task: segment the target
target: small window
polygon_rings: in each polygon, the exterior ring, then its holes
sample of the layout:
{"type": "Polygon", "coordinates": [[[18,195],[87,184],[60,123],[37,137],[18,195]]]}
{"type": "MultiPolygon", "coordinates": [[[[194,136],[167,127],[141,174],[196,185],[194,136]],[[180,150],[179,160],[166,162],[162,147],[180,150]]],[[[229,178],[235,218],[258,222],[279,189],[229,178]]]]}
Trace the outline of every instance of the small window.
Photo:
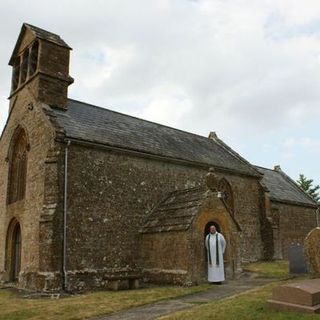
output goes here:
{"type": "Polygon", "coordinates": [[[18,87],[19,83],[20,71],[20,57],[17,57],[13,65],[12,82],[12,91],[15,91],[18,87]]]}
{"type": "Polygon", "coordinates": [[[29,54],[29,50],[26,50],[23,54],[21,68],[21,73],[20,84],[22,84],[26,81],[28,70],[28,62],[29,54]]]}
{"type": "Polygon", "coordinates": [[[37,40],[32,46],[30,54],[29,63],[29,76],[31,76],[36,72],[38,61],[38,59],[39,43],[37,40]]]}
{"type": "Polygon", "coordinates": [[[27,138],[24,130],[19,127],[16,131],[12,140],[10,148],[9,161],[9,169],[8,192],[8,204],[18,201],[23,199],[25,195],[26,185],[27,161],[27,148],[28,150],[27,138]]]}

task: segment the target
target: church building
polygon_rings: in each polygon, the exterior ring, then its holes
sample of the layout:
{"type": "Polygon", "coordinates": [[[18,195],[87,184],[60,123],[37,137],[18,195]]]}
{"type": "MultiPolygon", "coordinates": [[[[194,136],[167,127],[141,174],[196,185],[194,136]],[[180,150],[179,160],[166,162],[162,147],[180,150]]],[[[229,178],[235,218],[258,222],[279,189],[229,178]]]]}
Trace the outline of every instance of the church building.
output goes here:
{"type": "Polygon", "coordinates": [[[227,280],[241,273],[241,263],[266,259],[286,259],[291,243],[302,243],[308,232],[316,226],[316,202],[303,191],[277,166],[272,170],[252,165],[227,145],[213,132],[204,137],[68,98],[68,86],[74,82],[69,73],[69,59],[71,47],[58,35],[24,23],[9,62],[12,69],[12,84],[9,99],[9,115],[0,139],[0,281],[13,283],[21,288],[44,291],[136,288],[141,282],[164,283],[188,285],[200,283],[206,280],[206,259],[204,239],[212,223],[224,235],[227,245],[224,256],[227,280]]]}

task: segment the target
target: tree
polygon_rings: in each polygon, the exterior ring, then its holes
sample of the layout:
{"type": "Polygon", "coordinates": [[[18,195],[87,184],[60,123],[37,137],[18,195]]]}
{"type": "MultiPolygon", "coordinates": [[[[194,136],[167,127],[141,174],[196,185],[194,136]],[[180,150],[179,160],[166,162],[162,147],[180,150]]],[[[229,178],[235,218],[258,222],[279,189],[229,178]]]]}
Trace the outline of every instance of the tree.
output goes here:
{"type": "Polygon", "coordinates": [[[299,178],[297,181],[298,185],[307,193],[317,202],[319,202],[320,198],[319,192],[320,188],[320,186],[319,185],[313,186],[313,179],[307,179],[302,173],[301,175],[300,173],[299,178]]]}

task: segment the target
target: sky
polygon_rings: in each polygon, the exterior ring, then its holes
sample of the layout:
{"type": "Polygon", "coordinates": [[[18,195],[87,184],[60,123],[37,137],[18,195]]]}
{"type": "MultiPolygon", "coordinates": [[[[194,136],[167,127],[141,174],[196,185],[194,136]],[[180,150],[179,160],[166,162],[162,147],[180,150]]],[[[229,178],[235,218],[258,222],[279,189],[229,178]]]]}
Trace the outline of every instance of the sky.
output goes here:
{"type": "Polygon", "coordinates": [[[76,80],[69,88],[69,97],[86,102],[205,136],[214,130],[219,137],[251,163],[270,168],[277,164],[290,176],[296,180],[301,172],[314,180],[315,185],[320,183],[320,1],[316,0],[160,0],[71,0],[59,1],[37,0],[0,0],[0,131],[2,131],[8,114],[8,98],[10,90],[11,68],[8,63],[23,22],[29,23],[58,34],[74,49],[71,54],[70,75],[76,80]]]}

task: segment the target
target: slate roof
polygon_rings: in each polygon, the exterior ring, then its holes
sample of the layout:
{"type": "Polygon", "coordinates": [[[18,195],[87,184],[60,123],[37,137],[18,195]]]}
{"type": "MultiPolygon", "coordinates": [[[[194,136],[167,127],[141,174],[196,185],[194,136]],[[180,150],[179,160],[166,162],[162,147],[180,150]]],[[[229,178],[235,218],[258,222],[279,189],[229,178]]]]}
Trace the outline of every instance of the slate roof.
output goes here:
{"type": "Polygon", "coordinates": [[[133,150],[149,154],[161,156],[169,158],[178,159],[238,172],[247,175],[255,176],[259,177],[260,175],[256,169],[240,157],[238,157],[224,146],[217,141],[201,136],[176,129],[155,123],[130,116],[74,100],[68,98],[68,109],[64,110],[56,108],[54,110],[58,124],[64,128],[66,136],[70,138],[92,142],[125,149],[133,150]]]}
{"type": "Polygon", "coordinates": [[[304,205],[316,207],[317,203],[302,190],[291,178],[287,176],[284,172],[265,168],[256,166],[257,170],[264,174],[262,181],[269,191],[271,200],[282,202],[294,203],[304,205]]]}
{"type": "Polygon", "coordinates": [[[140,231],[142,233],[148,233],[161,232],[185,230],[189,228],[192,221],[197,214],[203,202],[207,195],[207,191],[202,188],[190,188],[183,190],[175,191],[169,194],[167,198],[156,207],[147,218],[144,225],[140,231]]]}
{"type": "Polygon", "coordinates": [[[14,57],[16,56],[18,48],[26,30],[29,29],[34,33],[36,37],[47,41],[52,42],[60,46],[62,46],[71,49],[71,47],[58,35],[47,31],[35,26],[25,23],[23,23],[18,39],[9,62],[9,65],[12,65],[14,57]]]}

